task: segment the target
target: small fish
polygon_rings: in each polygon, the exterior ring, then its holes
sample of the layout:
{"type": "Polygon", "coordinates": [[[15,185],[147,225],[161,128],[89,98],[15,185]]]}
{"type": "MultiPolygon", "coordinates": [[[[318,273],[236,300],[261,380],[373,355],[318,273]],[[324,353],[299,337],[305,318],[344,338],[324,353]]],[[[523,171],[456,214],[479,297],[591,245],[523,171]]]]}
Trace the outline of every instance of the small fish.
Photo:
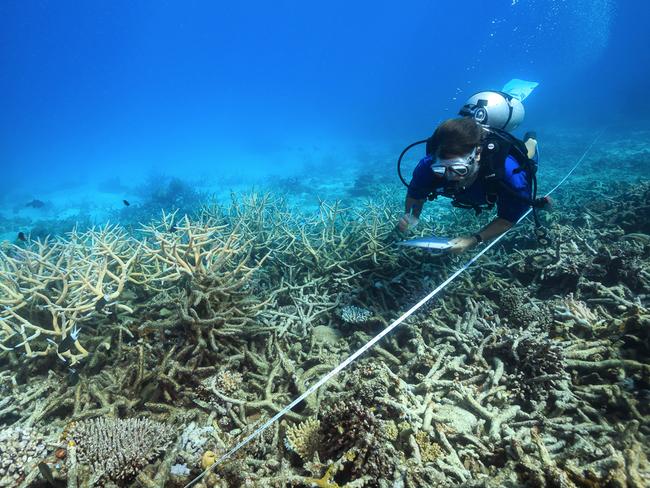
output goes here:
{"type": "Polygon", "coordinates": [[[45,206],[45,203],[42,201],[37,199],[33,199],[32,201],[24,205],[27,207],[37,208],[41,208],[45,206]]]}
{"type": "Polygon", "coordinates": [[[18,237],[18,240],[25,242],[27,241],[27,239],[24,233],[25,232],[18,232],[17,239],[18,237]]]}
{"type": "Polygon", "coordinates": [[[130,207],[130,204],[128,200],[124,199],[122,201],[124,205],[128,207],[129,205],[130,207]]]}
{"type": "Polygon", "coordinates": [[[68,380],[68,384],[71,386],[75,386],[79,381],[80,377],[79,372],[77,369],[69,368],[68,380]]]}
{"type": "Polygon", "coordinates": [[[79,337],[80,329],[75,325],[71,331],[58,345],[58,352],[60,353],[65,352],[70,350],[79,337]]]}
{"type": "Polygon", "coordinates": [[[95,306],[95,310],[98,312],[102,311],[103,309],[107,304],[109,299],[109,295],[105,295],[99,299],[96,303],[95,306]]]}
{"type": "Polygon", "coordinates": [[[431,236],[421,237],[399,242],[397,244],[402,246],[422,248],[437,253],[443,253],[450,249],[452,246],[449,242],[450,238],[431,236]]]}
{"type": "Polygon", "coordinates": [[[56,347],[56,351],[58,356],[64,362],[68,362],[61,354],[71,350],[72,347],[77,340],[79,336],[81,329],[75,324],[72,329],[68,335],[59,343],[58,343],[51,339],[45,339],[50,343],[56,347]]]}

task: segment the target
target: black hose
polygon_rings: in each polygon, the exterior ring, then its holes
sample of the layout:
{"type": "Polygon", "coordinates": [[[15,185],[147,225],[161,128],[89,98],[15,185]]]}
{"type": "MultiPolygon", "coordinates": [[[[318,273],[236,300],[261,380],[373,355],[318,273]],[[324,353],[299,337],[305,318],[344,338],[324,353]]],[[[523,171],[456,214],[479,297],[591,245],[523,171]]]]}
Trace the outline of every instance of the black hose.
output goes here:
{"type": "Polygon", "coordinates": [[[398,175],[403,184],[408,188],[409,184],[404,178],[401,172],[401,162],[403,158],[404,155],[413,147],[420,144],[426,143],[429,140],[427,139],[419,141],[418,141],[411,144],[404,149],[400,155],[397,162],[397,169],[398,175]]]}

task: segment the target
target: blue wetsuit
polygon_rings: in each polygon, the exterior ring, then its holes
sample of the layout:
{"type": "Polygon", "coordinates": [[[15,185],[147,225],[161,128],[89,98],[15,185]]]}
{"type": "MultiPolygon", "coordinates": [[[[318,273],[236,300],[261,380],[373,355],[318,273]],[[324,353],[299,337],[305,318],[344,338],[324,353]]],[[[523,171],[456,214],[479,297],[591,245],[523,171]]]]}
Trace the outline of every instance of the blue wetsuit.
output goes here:
{"type": "MultiPolygon", "coordinates": [[[[414,170],[413,176],[408,188],[407,196],[414,199],[425,199],[432,191],[441,194],[444,190],[444,181],[440,178],[435,177],[431,167],[435,160],[431,155],[422,158],[414,170]]],[[[499,189],[497,193],[497,216],[514,223],[527,211],[530,206],[527,202],[522,200],[504,189],[499,189]]],[[[514,172],[520,166],[510,154],[505,160],[505,183],[520,197],[530,201],[532,194],[532,190],[527,180],[527,175],[525,171],[514,172]]],[[[456,193],[455,200],[462,204],[475,205],[485,205],[487,201],[486,194],[487,190],[483,179],[479,176],[474,183],[465,189],[456,193]]]]}

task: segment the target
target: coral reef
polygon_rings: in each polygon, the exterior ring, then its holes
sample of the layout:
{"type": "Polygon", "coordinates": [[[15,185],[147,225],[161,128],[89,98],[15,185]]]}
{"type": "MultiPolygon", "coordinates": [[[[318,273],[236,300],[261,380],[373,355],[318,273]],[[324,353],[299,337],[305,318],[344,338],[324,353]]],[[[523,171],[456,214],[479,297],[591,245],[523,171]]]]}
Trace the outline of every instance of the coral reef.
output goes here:
{"type": "MultiPolygon", "coordinates": [[[[296,213],[284,199],[267,194],[234,195],[230,205],[208,205],[187,216],[169,212],[133,233],[116,226],[74,232],[65,237],[0,249],[0,420],[3,438],[36,441],[33,459],[45,458],[39,469],[31,461],[15,466],[10,480],[66,482],[71,488],[90,483],[155,488],[182,486],[288,404],[458,267],[458,260],[395,247],[394,225],[402,203],[393,189],[385,189],[360,205],[320,202],[318,214],[296,213]]],[[[528,238],[529,224],[500,243],[432,302],[276,423],[201,480],[199,486],[378,486],[484,486],[649,486],[650,362],[648,197],[648,182],[610,184],[576,181],[571,191],[559,192],[560,211],[544,216],[554,244],[544,249],[528,238]]],[[[444,219],[423,217],[418,232],[441,235],[486,221],[450,208],[444,219]]],[[[1,460],[14,459],[1,442],[1,460]]]]}

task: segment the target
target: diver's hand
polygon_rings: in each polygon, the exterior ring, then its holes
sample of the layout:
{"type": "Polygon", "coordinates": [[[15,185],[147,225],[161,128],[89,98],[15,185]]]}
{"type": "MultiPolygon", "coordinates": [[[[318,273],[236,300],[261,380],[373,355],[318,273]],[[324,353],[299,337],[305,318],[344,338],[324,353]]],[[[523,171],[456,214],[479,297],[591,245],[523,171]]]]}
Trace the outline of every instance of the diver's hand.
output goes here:
{"type": "Polygon", "coordinates": [[[554,201],[548,196],[543,197],[543,198],[545,202],[544,206],[541,207],[542,211],[543,210],[551,211],[554,206],[554,201]]]}
{"type": "Polygon", "coordinates": [[[410,229],[414,228],[418,223],[419,219],[413,215],[409,213],[405,213],[400,219],[397,226],[400,232],[405,232],[410,229]]]}
{"type": "Polygon", "coordinates": [[[462,236],[453,239],[448,242],[452,246],[449,250],[450,253],[458,255],[476,246],[477,244],[476,238],[472,236],[466,237],[462,236]]]}

